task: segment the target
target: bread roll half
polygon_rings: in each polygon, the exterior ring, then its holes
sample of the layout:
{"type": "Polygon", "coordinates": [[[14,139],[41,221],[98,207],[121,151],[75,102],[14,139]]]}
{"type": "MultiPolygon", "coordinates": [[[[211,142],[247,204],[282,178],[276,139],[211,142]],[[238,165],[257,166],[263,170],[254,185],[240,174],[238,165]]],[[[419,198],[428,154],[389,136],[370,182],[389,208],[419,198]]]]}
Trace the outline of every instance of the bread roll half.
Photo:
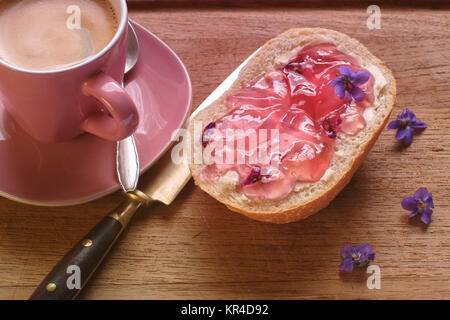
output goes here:
{"type": "Polygon", "coordinates": [[[355,58],[359,61],[360,66],[370,71],[375,78],[374,90],[375,98],[373,105],[365,109],[364,116],[367,125],[355,135],[338,134],[335,140],[334,151],[329,168],[318,182],[298,182],[290,193],[282,199],[273,200],[267,199],[250,198],[244,195],[240,184],[231,173],[212,181],[201,179],[200,174],[205,167],[204,163],[195,163],[191,158],[190,167],[195,183],[203,190],[213,197],[227,206],[230,210],[241,213],[253,219],[268,222],[281,224],[301,220],[313,214],[326,207],[349,182],[351,178],[371,149],[387,122],[394,105],[396,93],[396,87],[395,80],[390,70],[362,44],[346,35],[335,31],[319,28],[303,28],[299,29],[291,29],[272,39],[262,46],[256,55],[250,59],[240,72],[239,76],[227,92],[196,115],[187,128],[194,138],[194,122],[198,121],[206,125],[230,112],[230,108],[226,103],[226,97],[264,73],[277,69],[284,64],[303,47],[316,43],[330,43],[335,45],[338,50],[355,58]]]}

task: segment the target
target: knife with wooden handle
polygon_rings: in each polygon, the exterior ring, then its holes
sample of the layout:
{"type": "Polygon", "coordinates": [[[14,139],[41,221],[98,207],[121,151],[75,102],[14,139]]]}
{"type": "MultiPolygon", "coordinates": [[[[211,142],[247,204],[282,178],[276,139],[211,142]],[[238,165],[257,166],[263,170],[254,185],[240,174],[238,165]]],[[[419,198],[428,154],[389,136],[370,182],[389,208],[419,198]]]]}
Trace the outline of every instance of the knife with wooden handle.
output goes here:
{"type": "MultiPolygon", "coordinates": [[[[144,175],[139,183],[138,189],[126,194],[127,198],[115,209],[105,217],[62,258],[45,278],[29,298],[33,300],[45,300],[74,299],[80,293],[104,258],[128,224],[138,209],[143,206],[148,206],[155,200],[169,206],[190,179],[191,175],[187,163],[175,164],[171,159],[171,153],[169,152],[151,169],[158,174],[151,177],[144,175]],[[76,281],[77,271],[81,281],[76,281]]],[[[258,49],[224,80],[193,113],[190,118],[191,119],[200,111],[223,94],[237,78],[241,69],[258,51],[258,49]]]]}

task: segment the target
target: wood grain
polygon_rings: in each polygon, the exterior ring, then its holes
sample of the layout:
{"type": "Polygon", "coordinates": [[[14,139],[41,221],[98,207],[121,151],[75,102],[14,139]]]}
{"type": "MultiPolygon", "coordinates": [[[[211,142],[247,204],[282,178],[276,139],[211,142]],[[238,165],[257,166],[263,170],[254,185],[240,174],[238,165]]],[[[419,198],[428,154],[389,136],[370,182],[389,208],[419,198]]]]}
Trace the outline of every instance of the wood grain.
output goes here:
{"type": "MultiPolygon", "coordinates": [[[[329,207],[304,221],[285,225],[272,225],[253,221],[233,213],[189,183],[171,206],[156,205],[140,212],[80,297],[86,299],[165,299],[198,298],[209,299],[310,298],[343,299],[364,298],[450,299],[450,202],[449,198],[450,158],[450,10],[444,7],[416,8],[382,6],[382,30],[366,29],[366,8],[278,8],[261,6],[256,8],[151,6],[138,5],[130,10],[130,16],[153,32],[174,49],[185,63],[191,75],[194,91],[194,105],[198,105],[239,63],[268,39],[288,28],[305,26],[333,28],[357,38],[392,69],[397,80],[398,96],[394,117],[404,106],[414,110],[419,119],[428,122],[429,128],[421,135],[416,137],[412,146],[404,150],[393,138],[394,132],[385,131],[351,182],[329,207]],[[344,243],[359,244],[370,242],[377,254],[376,263],[381,267],[381,290],[369,290],[366,286],[367,275],[364,271],[347,274],[339,274],[339,250],[344,243]],[[408,221],[407,214],[400,206],[400,200],[422,185],[432,190],[436,207],[432,222],[427,228],[417,221],[408,221]]],[[[110,210],[121,201],[121,195],[117,193],[85,205],[63,208],[38,208],[0,199],[0,299],[26,299],[57,261],[110,210]]]]}

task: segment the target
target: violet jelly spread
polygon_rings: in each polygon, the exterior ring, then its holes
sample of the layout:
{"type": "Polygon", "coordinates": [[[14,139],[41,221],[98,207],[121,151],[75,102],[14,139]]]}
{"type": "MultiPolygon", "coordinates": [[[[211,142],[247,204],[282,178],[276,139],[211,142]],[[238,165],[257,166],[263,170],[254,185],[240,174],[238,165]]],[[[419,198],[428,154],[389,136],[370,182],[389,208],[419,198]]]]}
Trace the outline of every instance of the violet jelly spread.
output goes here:
{"type": "MultiPolygon", "coordinates": [[[[294,188],[297,182],[316,182],[321,178],[329,167],[334,151],[335,138],[340,132],[350,135],[355,135],[367,125],[363,116],[365,109],[374,103],[374,76],[362,68],[355,58],[340,51],[332,44],[322,43],[305,46],[283,66],[260,76],[227,97],[226,102],[230,109],[229,113],[206,126],[202,139],[203,148],[208,147],[214,141],[212,154],[226,153],[231,145],[226,143],[228,130],[267,130],[267,135],[258,135],[256,145],[246,140],[244,149],[237,150],[240,141],[234,141],[231,147],[236,151],[234,156],[239,155],[244,158],[244,162],[210,163],[201,171],[200,179],[216,181],[230,172],[236,172],[243,193],[249,198],[268,199],[277,200],[286,197],[294,188]],[[248,161],[263,149],[269,155],[270,162],[248,161]],[[278,148],[268,147],[268,143],[278,142],[278,148]],[[277,135],[271,136],[272,129],[277,129],[277,135]]],[[[234,140],[246,139],[242,137],[234,140]]]]}

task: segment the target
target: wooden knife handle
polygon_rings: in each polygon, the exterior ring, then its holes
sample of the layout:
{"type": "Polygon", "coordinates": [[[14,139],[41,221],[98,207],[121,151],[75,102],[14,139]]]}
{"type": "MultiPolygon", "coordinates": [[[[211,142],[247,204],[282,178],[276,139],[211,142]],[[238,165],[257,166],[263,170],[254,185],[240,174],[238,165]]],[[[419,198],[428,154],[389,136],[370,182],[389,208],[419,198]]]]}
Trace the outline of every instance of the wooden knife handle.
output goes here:
{"type": "Polygon", "coordinates": [[[41,283],[30,297],[31,300],[68,300],[76,298],[95,271],[141,204],[131,200],[127,200],[105,217],[63,257],[41,283]]]}

